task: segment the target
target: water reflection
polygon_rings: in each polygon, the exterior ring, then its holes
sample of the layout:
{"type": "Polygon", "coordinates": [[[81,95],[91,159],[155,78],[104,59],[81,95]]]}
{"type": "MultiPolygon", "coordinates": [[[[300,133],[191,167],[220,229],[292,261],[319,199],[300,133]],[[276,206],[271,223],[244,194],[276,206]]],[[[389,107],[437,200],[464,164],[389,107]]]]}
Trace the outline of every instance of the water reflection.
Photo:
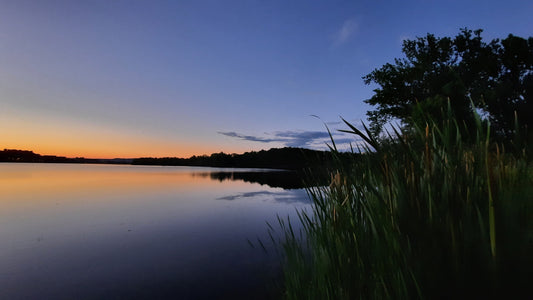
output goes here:
{"type": "Polygon", "coordinates": [[[262,185],[267,185],[271,187],[277,187],[285,189],[300,189],[304,187],[302,175],[294,171],[271,171],[267,170],[247,171],[237,170],[239,171],[222,171],[193,173],[195,176],[208,177],[214,180],[223,181],[229,180],[234,181],[241,181],[253,183],[258,183],[262,185]]]}
{"type": "MultiPolygon", "coordinates": [[[[271,293],[269,286],[278,271],[277,258],[249,246],[247,240],[268,239],[265,223],[276,224],[277,215],[284,216],[294,214],[296,208],[307,208],[307,197],[304,190],[288,190],[245,179],[239,170],[179,167],[35,164],[0,164],[0,299],[153,299],[181,299],[260,298],[271,293]]],[[[257,173],[253,170],[244,170],[246,174],[257,173]]]]}
{"type": "Polygon", "coordinates": [[[293,192],[282,191],[282,192],[261,191],[253,192],[242,193],[221,197],[217,198],[217,200],[226,200],[230,201],[247,198],[258,198],[262,201],[271,201],[287,203],[295,203],[297,202],[306,204],[310,204],[310,199],[306,195],[305,191],[297,190],[293,192]]]}

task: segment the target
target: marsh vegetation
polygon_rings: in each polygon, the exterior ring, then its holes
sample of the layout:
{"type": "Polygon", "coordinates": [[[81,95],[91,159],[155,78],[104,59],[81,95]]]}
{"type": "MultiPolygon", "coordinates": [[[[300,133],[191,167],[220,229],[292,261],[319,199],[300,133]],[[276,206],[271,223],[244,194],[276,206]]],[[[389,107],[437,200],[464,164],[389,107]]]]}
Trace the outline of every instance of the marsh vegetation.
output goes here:
{"type": "MultiPolygon", "coordinates": [[[[363,145],[351,151],[358,154],[347,160],[344,154],[331,171],[330,186],[309,187],[308,192],[313,201],[313,210],[300,212],[298,221],[279,218],[286,234],[280,243],[284,253],[284,294],[287,299],[519,299],[528,296],[529,282],[533,275],[533,175],[530,158],[531,134],[528,129],[531,119],[531,81],[533,77],[533,38],[527,40],[510,35],[507,39],[483,43],[478,30],[474,32],[464,29],[456,38],[436,38],[432,35],[404,43],[405,58],[377,69],[365,78],[367,83],[374,82],[380,86],[368,103],[378,107],[369,113],[371,124],[370,129],[345,122],[346,131],[363,141],[363,145]],[[383,131],[385,122],[391,119],[397,119],[400,125],[383,131]],[[301,231],[292,229],[295,223],[304,224],[301,231]]],[[[330,146],[333,154],[341,157],[333,139],[330,146]]]]}
{"type": "Polygon", "coordinates": [[[526,292],[531,274],[533,246],[533,190],[531,169],[525,150],[509,153],[504,146],[490,140],[490,126],[478,120],[475,135],[466,137],[474,142],[467,144],[460,124],[451,117],[441,123],[431,122],[424,127],[413,127],[409,133],[394,132],[386,142],[380,142],[368,131],[364,133],[349,124],[351,132],[364,138],[369,143],[362,150],[368,153],[349,163],[339,164],[329,186],[308,188],[309,193],[314,203],[312,212],[301,212],[299,218],[304,226],[303,232],[296,232],[285,221],[285,239],[282,244],[286,255],[285,276],[285,291],[287,299],[438,299],[522,296],[526,292]]]}

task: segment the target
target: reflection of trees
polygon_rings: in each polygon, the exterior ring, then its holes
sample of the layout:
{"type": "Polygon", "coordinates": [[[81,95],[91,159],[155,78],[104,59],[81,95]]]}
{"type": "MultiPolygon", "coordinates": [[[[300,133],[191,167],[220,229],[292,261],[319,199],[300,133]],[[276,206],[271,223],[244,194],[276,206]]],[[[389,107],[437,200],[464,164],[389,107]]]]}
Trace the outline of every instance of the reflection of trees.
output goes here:
{"type": "Polygon", "coordinates": [[[267,185],[271,187],[277,187],[285,189],[295,189],[304,188],[305,186],[303,182],[303,175],[300,173],[292,171],[280,171],[258,172],[211,172],[195,173],[195,176],[207,177],[208,175],[212,180],[225,181],[241,181],[253,183],[258,183],[262,185],[267,185]]]}
{"type": "Polygon", "coordinates": [[[198,177],[205,178],[209,177],[209,172],[194,172],[193,174],[192,172],[192,177],[198,177]]]}

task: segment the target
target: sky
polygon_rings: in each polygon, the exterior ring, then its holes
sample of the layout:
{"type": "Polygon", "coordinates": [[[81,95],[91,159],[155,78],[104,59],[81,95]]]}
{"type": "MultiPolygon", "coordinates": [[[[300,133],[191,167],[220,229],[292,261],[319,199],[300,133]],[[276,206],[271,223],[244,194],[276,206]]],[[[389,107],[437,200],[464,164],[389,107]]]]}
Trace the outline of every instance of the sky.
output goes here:
{"type": "Polygon", "coordinates": [[[234,153],[289,146],[324,150],[329,139],[326,127],[330,128],[338,144],[357,143],[354,137],[339,133],[337,129],[348,129],[340,123],[341,117],[358,125],[366,120],[366,111],[372,108],[362,101],[372,96],[375,86],[365,85],[361,78],[376,68],[403,56],[401,52],[402,41],[431,33],[437,36],[456,36],[461,28],[483,29],[483,39],[504,38],[509,34],[525,37],[533,36],[533,1],[467,1],[410,0],[406,1],[312,1],[272,0],[212,1],[196,0],[158,1],[110,0],[94,1],[0,0],[0,148],[32,150],[37,153],[90,158],[189,156],[219,152],[234,153]]]}

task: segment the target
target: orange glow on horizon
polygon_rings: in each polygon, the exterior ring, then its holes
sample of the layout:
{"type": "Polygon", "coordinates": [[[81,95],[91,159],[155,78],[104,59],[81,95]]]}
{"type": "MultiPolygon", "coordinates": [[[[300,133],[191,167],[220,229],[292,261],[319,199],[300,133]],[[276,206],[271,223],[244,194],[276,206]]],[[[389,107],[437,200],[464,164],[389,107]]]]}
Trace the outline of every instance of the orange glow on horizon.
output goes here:
{"type": "Polygon", "coordinates": [[[234,153],[241,153],[261,150],[246,146],[230,145],[211,145],[200,143],[185,143],[181,144],[163,141],[156,141],[140,138],[136,140],[131,140],[110,142],[106,140],[95,140],[77,141],[76,143],[66,142],[63,140],[55,141],[36,138],[30,142],[18,142],[0,137],[0,150],[7,149],[28,150],[41,155],[49,155],[62,156],[70,158],[79,157],[101,159],[126,158],[153,157],[173,157],[188,158],[192,156],[210,155],[214,153],[224,152],[229,154],[234,153]]]}
{"type": "Polygon", "coordinates": [[[194,155],[209,155],[216,152],[235,153],[242,153],[253,149],[228,140],[207,142],[195,136],[152,136],[145,134],[138,134],[132,130],[106,128],[101,126],[64,122],[57,120],[51,122],[47,120],[28,122],[17,118],[12,115],[7,115],[0,119],[0,150],[7,149],[28,150],[41,155],[52,155],[72,158],[76,157],[110,159],[115,158],[162,157],[176,157],[187,158],[194,155]]]}
{"type": "Polygon", "coordinates": [[[271,145],[251,143],[224,136],[203,128],[192,130],[186,128],[174,130],[168,129],[157,131],[142,127],[126,126],[119,124],[97,122],[93,120],[82,120],[66,115],[59,115],[37,110],[12,109],[0,110],[0,150],[7,149],[28,150],[41,155],[52,155],[73,158],[78,157],[102,159],[152,157],[173,157],[188,158],[192,156],[208,155],[221,152],[228,153],[241,153],[263,149],[271,145]]]}
{"type": "Polygon", "coordinates": [[[188,158],[192,156],[210,155],[213,153],[223,152],[228,153],[244,153],[253,149],[222,149],[207,147],[184,147],[180,149],[166,149],[162,147],[151,147],[149,146],[132,150],[110,149],[101,150],[96,147],[92,148],[63,148],[59,146],[49,145],[17,144],[3,144],[0,150],[7,149],[25,150],[32,151],[37,154],[42,155],[51,155],[72,158],[81,157],[89,159],[102,159],[125,158],[156,157],[171,157],[188,158]]]}

